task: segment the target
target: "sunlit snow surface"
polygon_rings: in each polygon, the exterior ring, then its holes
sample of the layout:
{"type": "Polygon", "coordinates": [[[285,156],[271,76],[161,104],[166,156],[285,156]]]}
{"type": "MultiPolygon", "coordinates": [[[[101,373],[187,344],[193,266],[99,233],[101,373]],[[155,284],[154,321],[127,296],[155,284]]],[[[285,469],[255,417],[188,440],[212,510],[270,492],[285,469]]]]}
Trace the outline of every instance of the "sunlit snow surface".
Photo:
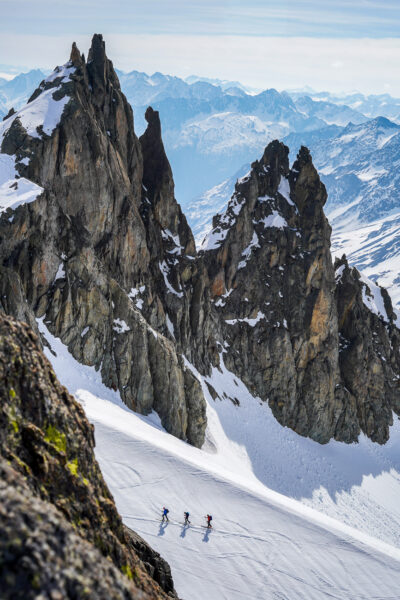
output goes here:
{"type": "MultiPolygon", "coordinates": [[[[57,100],[53,96],[62,83],[70,82],[70,76],[76,69],[68,63],[61,67],[57,67],[44,82],[49,83],[57,81],[59,85],[43,91],[36,99],[26,105],[0,124],[0,149],[4,137],[14,121],[18,118],[29,136],[39,138],[42,134],[37,130],[40,126],[43,133],[50,135],[58,124],[66,105],[71,98],[67,95],[57,100]]],[[[0,152],[0,213],[9,208],[14,209],[21,205],[33,202],[43,192],[42,188],[26,178],[19,177],[16,167],[17,161],[16,157],[0,152]]],[[[29,163],[29,158],[25,157],[20,162],[26,165],[29,163]]]]}
{"type": "Polygon", "coordinates": [[[358,223],[356,218],[348,222],[340,223],[341,214],[328,215],[328,219],[333,217],[332,256],[346,255],[350,264],[355,265],[369,277],[388,289],[393,304],[400,309],[400,211],[366,224],[358,223]]]}
{"type": "MultiPolygon", "coordinates": [[[[25,178],[21,178],[17,177],[17,173],[15,167],[15,157],[5,154],[0,154],[0,213],[10,208],[15,210],[19,205],[33,202],[44,189],[25,178]]],[[[0,142],[1,145],[1,137],[0,142]]]]}
{"type": "Polygon", "coordinates": [[[40,126],[45,134],[50,135],[59,122],[64,109],[71,97],[67,95],[57,100],[52,96],[59,88],[61,84],[70,81],[70,75],[75,71],[75,67],[68,64],[56,68],[50,76],[45,81],[45,83],[51,83],[58,81],[60,85],[43,91],[40,94],[36,99],[28,103],[18,111],[0,124],[0,140],[16,118],[18,118],[24,128],[31,137],[41,137],[37,129],[40,126]]]}
{"type": "Polygon", "coordinates": [[[203,384],[208,403],[207,439],[203,451],[194,448],[164,432],[156,414],[143,417],[129,411],[121,402],[117,393],[105,388],[94,368],[79,365],[60,342],[49,334],[41,319],[39,326],[57,355],[45,351],[62,383],[81,401],[89,418],[95,425],[96,455],[125,523],[137,531],[170,562],[178,594],[187,600],[252,599],[320,600],[325,599],[352,600],[397,599],[400,582],[400,430],[397,420],[392,429],[390,442],[382,448],[361,436],[360,443],[349,446],[333,442],[322,446],[279,425],[267,407],[251,396],[241,381],[223,367],[215,369],[208,380],[220,395],[239,399],[240,407],[227,400],[214,402],[203,384]],[[159,523],[163,504],[170,509],[171,522],[165,526],[159,523]],[[205,513],[212,513],[214,528],[211,532],[202,527],[205,513]],[[182,526],[184,509],[190,511],[192,526],[187,529],[182,526]]]}

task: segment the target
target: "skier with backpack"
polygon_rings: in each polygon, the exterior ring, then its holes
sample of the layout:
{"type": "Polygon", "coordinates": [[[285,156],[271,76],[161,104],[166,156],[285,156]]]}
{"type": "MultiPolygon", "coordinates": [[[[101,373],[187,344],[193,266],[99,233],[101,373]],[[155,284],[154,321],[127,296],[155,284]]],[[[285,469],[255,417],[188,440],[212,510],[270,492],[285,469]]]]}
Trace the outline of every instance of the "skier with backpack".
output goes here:
{"type": "Polygon", "coordinates": [[[189,517],[189,512],[184,512],[184,526],[186,526],[190,524],[189,517]]]}
{"type": "Polygon", "coordinates": [[[161,522],[164,522],[166,520],[168,523],[169,521],[168,515],[169,511],[167,508],[163,507],[163,513],[161,522]]]}
{"type": "Polygon", "coordinates": [[[212,528],[211,522],[212,520],[212,516],[208,514],[207,514],[205,518],[207,519],[207,528],[212,528]]]}

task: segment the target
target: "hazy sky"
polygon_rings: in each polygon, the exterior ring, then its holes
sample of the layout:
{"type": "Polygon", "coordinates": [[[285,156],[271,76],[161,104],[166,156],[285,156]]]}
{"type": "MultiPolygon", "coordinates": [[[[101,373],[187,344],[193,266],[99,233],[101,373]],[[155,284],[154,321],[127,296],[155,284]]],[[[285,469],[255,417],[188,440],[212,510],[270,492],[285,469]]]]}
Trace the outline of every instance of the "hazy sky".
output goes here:
{"type": "Polygon", "coordinates": [[[76,41],[81,50],[86,54],[93,32],[104,33],[108,53],[116,66],[124,70],[158,71],[184,76],[192,74],[238,80],[258,88],[273,87],[280,89],[309,85],[319,90],[346,91],[356,89],[366,92],[400,94],[400,0],[335,0],[291,0],[287,1],[251,0],[113,0],[0,0],[0,71],[6,70],[5,65],[51,68],[66,61],[72,41],[76,41]]]}

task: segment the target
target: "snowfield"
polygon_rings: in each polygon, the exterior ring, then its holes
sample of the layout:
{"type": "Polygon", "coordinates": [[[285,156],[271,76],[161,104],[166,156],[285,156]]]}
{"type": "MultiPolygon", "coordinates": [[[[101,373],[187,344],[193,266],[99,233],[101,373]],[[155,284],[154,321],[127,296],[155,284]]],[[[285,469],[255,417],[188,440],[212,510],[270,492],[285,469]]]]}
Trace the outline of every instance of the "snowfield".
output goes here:
{"type": "Polygon", "coordinates": [[[335,228],[335,218],[333,223],[334,228],[332,238],[332,255],[339,257],[346,253],[349,263],[360,269],[370,278],[387,288],[395,308],[400,309],[400,250],[399,246],[400,212],[396,212],[366,224],[357,222],[356,214],[354,220],[340,222],[340,213],[336,218],[338,222],[335,228]]]}
{"type": "MultiPolygon", "coordinates": [[[[224,367],[214,369],[208,380],[224,400],[214,402],[208,394],[206,384],[202,381],[208,404],[208,426],[206,443],[201,451],[165,433],[156,414],[145,417],[133,413],[122,404],[118,394],[106,388],[93,368],[79,365],[59,340],[53,338],[41,318],[37,323],[56,355],[44,349],[61,382],[81,401],[90,420],[95,425],[96,455],[125,523],[140,534],[170,562],[178,595],[186,600],[254,599],[305,600],[335,599],[340,600],[393,600],[399,597],[400,571],[400,431],[398,419],[392,428],[390,442],[382,448],[361,436],[359,444],[347,445],[334,442],[322,446],[279,425],[268,408],[250,395],[244,384],[224,367]],[[170,524],[160,523],[162,505],[170,509],[170,524]],[[192,524],[188,529],[182,526],[184,509],[189,511],[192,524]],[[206,513],[213,514],[213,531],[204,528],[206,513]],[[241,405],[235,406],[229,398],[238,399],[241,405]]],[[[187,369],[195,370],[186,360],[187,369]]]]}

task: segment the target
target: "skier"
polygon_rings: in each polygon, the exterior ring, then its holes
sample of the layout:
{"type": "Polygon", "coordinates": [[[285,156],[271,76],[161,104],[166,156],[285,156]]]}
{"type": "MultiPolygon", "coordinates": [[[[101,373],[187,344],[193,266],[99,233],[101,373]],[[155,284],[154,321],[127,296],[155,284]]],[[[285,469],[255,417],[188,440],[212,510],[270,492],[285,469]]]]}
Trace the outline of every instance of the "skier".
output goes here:
{"type": "Polygon", "coordinates": [[[212,520],[212,516],[208,514],[207,514],[205,518],[207,519],[207,528],[212,528],[211,522],[212,520]]]}
{"type": "Polygon", "coordinates": [[[186,526],[190,524],[189,517],[189,512],[184,512],[184,525],[186,526]]]}
{"type": "Polygon", "coordinates": [[[169,511],[167,508],[163,507],[163,511],[162,520],[161,522],[164,522],[166,520],[168,523],[169,521],[168,515],[169,511]]]}

